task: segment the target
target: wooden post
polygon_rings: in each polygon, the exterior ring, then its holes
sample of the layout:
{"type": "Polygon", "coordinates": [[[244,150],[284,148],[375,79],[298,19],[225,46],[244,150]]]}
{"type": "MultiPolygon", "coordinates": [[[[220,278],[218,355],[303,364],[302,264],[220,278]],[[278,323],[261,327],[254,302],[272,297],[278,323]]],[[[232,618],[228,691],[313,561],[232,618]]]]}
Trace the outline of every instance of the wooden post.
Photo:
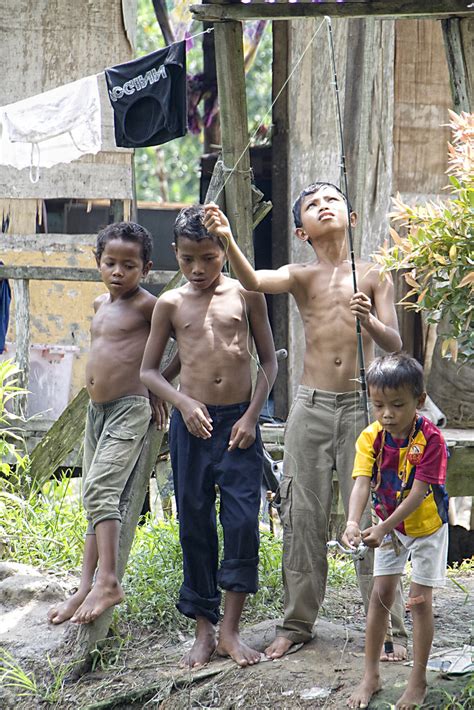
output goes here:
{"type": "MultiPolygon", "coordinates": [[[[21,371],[18,378],[18,383],[20,387],[28,389],[29,379],[30,337],[30,306],[29,283],[29,279],[20,279],[13,282],[13,287],[15,307],[16,354],[15,360],[21,371]]],[[[27,394],[14,398],[14,410],[17,415],[27,416],[27,394]]]]}
{"type": "Polygon", "coordinates": [[[222,152],[225,188],[226,210],[232,229],[239,242],[239,246],[253,265],[254,259],[252,224],[251,174],[248,141],[248,127],[243,48],[243,36],[241,23],[233,21],[215,25],[215,45],[222,146],[222,152]]]}
{"type": "MultiPolygon", "coordinates": [[[[163,432],[158,432],[153,421],[149,427],[141,453],[128,482],[124,494],[126,501],[126,506],[123,515],[120,534],[118,564],[117,568],[119,581],[123,577],[126,567],[136,528],[145,497],[151,474],[159,454],[163,437],[163,432]]],[[[113,607],[106,611],[95,621],[89,624],[79,626],[76,638],[72,640],[73,646],[72,652],[78,663],[74,670],[74,674],[78,674],[84,671],[89,664],[90,653],[98,643],[106,638],[111,624],[113,613],[113,607]]],[[[69,637],[68,642],[72,642],[69,637]]]]}
{"type": "Polygon", "coordinates": [[[453,108],[458,114],[462,111],[471,112],[473,105],[473,92],[474,34],[474,21],[469,18],[464,19],[452,18],[441,21],[448,65],[453,99],[453,108]]]}
{"type": "MultiPolygon", "coordinates": [[[[276,268],[290,262],[289,235],[293,233],[289,201],[291,193],[291,178],[288,162],[290,133],[288,128],[289,102],[289,86],[286,86],[273,107],[272,122],[273,126],[272,149],[272,201],[274,206],[272,216],[272,267],[276,268]]],[[[273,21],[272,99],[274,102],[289,74],[290,38],[290,23],[283,21],[273,21]]],[[[273,330],[276,347],[289,347],[289,294],[273,295],[273,330]]],[[[275,415],[283,419],[287,417],[290,401],[294,398],[289,389],[289,358],[279,364],[278,372],[274,387],[275,415]]]]}

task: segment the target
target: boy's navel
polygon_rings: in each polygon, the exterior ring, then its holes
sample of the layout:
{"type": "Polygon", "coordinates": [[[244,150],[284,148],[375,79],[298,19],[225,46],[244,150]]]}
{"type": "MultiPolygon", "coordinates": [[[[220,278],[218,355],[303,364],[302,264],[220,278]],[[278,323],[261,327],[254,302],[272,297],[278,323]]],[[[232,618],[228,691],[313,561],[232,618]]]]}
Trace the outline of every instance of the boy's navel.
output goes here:
{"type": "Polygon", "coordinates": [[[336,366],[340,366],[342,364],[342,360],[338,357],[336,357],[334,361],[336,366]]]}

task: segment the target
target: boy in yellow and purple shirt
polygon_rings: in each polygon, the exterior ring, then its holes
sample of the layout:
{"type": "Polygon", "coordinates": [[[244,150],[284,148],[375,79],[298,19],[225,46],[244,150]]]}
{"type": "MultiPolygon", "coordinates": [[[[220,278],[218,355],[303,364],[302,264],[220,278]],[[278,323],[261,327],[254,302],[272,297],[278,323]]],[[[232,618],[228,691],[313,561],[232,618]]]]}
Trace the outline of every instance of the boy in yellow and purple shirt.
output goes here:
{"type": "Polygon", "coordinates": [[[379,659],[387,627],[388,615],[401,574],[410,556],[412,565],[412,578],[408,601],[413,620],[413,666],[406,690],[396,705],[397,710],[407,710],[422,705],[426,692],[426,667],[433,637],[432,588],[444,585],[448,542],[448,499],[444,485],[446,477],[447,449],[440,431],[428,420],[416,412],[425,402],[423,370],[417,361],[401,352],[374,359],[367,371],[367,385],[376,420],[361,433],[357,441],[353,475],[355,481],[349,503],[349,514],[343,541],[352,547],[362,542],[375,549],[374,568],[374,584],[367,617],[364,678],[346,703],[352,708],[367,707],[372,695],[380,690],[379,659]],[[359,524],[371,491],[378,523],[361,532],[359,524]]]}

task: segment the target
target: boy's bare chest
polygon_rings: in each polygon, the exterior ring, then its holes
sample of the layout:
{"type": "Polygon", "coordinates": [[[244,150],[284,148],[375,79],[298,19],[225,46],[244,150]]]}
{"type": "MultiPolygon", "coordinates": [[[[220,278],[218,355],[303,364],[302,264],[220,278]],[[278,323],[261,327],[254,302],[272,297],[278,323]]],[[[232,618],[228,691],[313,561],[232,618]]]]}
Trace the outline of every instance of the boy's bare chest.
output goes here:
{"type": "Polygon", "coordinates": [[[176,335],[196,339],[196,344],[207,335],[220,335],[224,337],[230,337],[238,335],[245,330],[247,322],[244,303],[240,297],[233,294],[226,297],[219,296],[208,299],[187,299],[179,306],[174,323],[176,335]]]}
{"type": "Polygon", "coordinates": [[[109,338],[113,340],[127,340],[136,335],[138,331],[146,329],[147,324],[143,316],[138,309],[130,305],[129,306],[114,304],[103,304],[94,315],[91,326],[91,333],[93,338],[109,338]]]}
{"type": "MultiPolygon", "coordinates": [[[[313,273],[307,276],[300,292],[300,303],[305,308],[329,311],[336,309],[340,306],[349,309],[349,302],[354,294],[354,285],[352,273],[348,265],[347,268],[325,269],[315,269],[313,273]]],[[[356,277],[358,290],[363,292],[370,296],[371,292],[370,284],[365,274],[357,273],[356,277]]]]}

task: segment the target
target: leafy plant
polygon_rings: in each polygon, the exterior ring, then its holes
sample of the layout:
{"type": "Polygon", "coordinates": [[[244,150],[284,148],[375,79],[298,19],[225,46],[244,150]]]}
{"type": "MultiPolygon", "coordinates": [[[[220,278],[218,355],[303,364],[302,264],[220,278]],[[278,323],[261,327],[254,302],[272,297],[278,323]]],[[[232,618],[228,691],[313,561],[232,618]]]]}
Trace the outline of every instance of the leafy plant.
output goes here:
{"type": "Polygon", "coordinates": [[[26,490],[31,482],[28,476],[29,457],[21,453],[18,447],[18,442],[23,441],[22,434],[22,427],[18,424],[23,424],[24,420],[11,411],[13,402],[16,398],[25,394],[26,390],[18,386],[18,375],[20,371],[16,363],[11,360],[0,361],[0,503],[6,492],[17,493],[26,490]]]}
{"type": "Polygon", "coordinates": [[[405,269],[404,278],[411,289],[401,301],[406,308],[425,312],[427,323],[442,324],[442,355],[462,362],[467,361],[474,355],[474,330],[471,324],[474,306],[472,296],[474,282],[474,115],[463,112],[459,115],[450,111],[450,124],[453,137],[452,144],[448,144],[449,160],[449,184],[447,188],[452,195],[446,201],[430,202],[423,205],[410,205],[402,201],[399,195],[393,199],[395,210],[390,216],[406,231],[406,237],[394,229],[389,229],[394,245],[389,248],[386,244],[374,258],[384,271],[405,269]]]}

